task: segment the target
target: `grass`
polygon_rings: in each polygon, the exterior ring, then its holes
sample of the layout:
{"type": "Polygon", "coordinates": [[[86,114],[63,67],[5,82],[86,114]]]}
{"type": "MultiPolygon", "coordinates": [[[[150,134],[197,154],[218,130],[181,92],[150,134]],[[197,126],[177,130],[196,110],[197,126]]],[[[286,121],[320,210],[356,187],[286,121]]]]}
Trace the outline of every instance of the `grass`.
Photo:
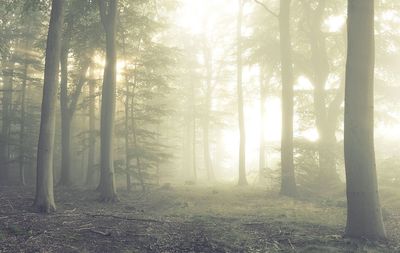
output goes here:
{"type": "Polygon", "coordinates": [[[396,201],[397,191],[392,189],[382,189],[382,202],[385,208],[387,228],[390,240],[383,243],[350,240],[342,237],[346,218],[346,211],[343,196],[334,193],[330,198],[305,196],[298,200],[282,197],[276,192],[257,187],[240,187],[229,185],[217,186],[173,186],[169,188],[159,188],[147,193],[119,191],[121,202],[113,204],[99,203],[95,192],[76,189],[68,191],[60,189],[56,192],[58,207],[57,213],[48,217],[30,213],[29,208],[29,190],[11,189],[0,197],[14,204],[13,210],[7,210],[7,205],[0,209],[0,216],[9,215],[8,219],[0,219],[0,250],[5,252],[26,251],[73,252],[259,252],[400,252],[399,243],[400,231],[399,201],[396,201]]]}

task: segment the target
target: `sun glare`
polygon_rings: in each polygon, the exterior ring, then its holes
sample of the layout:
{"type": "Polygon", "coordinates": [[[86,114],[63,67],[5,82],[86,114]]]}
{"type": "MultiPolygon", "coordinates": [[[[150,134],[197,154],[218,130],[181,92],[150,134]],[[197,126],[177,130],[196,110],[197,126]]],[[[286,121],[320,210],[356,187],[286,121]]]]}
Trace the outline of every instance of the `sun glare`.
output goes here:
{"type": "Polygon", "coordinates": [[[331,16],[326,19],[325,24],[327,27],[329,32],[333,33],[338,32],[342,29],[346,21],[345,17],[342,15],[338,16],[331,16]]]}

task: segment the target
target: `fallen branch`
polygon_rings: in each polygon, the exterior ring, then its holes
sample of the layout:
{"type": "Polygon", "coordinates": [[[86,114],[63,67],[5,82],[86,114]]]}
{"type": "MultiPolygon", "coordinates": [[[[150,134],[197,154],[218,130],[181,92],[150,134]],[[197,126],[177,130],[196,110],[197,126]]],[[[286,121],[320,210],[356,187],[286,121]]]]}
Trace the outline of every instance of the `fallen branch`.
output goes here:
{"type": "Polygon", "coordinates": [[[153,219],[137,218],[129,217],[125,217],[113,215],[99,214],[94,214],[86,213],[84,214],[89,216],[96,217],[105,217],[117,219],[126,220],[136,221],[149,222],[166,223],[170,222],[169,221],[165,221],[153,219]]]}

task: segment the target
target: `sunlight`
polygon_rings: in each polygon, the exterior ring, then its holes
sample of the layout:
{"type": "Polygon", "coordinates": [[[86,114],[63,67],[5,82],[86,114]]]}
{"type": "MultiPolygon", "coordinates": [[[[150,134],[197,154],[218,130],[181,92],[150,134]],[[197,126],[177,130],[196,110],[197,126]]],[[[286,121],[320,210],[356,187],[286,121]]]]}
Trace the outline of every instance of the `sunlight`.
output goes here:
{"type": "Polygon", "coordinates": [[[338,16],[331,16],[326,19],[325,22],[324,22],[327,27],[329,32],[332,33],[338,32],[342,29],[345,24],[346,20],[344,16],[342,15],[338,16]]]}
{"type": "MultiPolygon", "coordinates": [[[[103,55],[99,54],[95,54],[93,58],[93,61],[98,67],[95,72],[96,74],[97,75],[101,77],[103,73],[103,70],[105,66],[105,58],[103,55]]],[[[123,75],[126,64],[124,60],[119,60],[118,59],[116,69],[117,67],[117,82],[120,82],[124,80],[124,76],[123,75]]]]}
{"type": "Polygon", "coordinates": [[[307,130],[302,133],[302,136],[309,141],[314,142],[318,141],[319,139],[319,134],[316,128],[312,128],[307,130]]]}
{"type": "Polygon", "coordinates": [[[228,14],[234,14],[237,9],[237,1],[215,0],[184,0],[177,19],[177,24],[182,27],[186,30],[193,34],[200,34],[204,32],[212,29],[216,24],[218,19],[228,14]]]}
{"type": "Polygon", "coordinates": [[[314,87],[313,86],[310,80],[306,76],[302,75],[297,79],[296,85],[295,83],[294,88],[294,90],[313,90],[314,87]]]}

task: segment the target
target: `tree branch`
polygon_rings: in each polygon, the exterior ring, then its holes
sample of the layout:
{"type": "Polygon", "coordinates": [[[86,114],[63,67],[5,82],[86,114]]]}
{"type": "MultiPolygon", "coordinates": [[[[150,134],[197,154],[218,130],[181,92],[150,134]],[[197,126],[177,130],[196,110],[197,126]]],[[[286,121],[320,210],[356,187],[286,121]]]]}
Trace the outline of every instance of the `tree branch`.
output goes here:
{"type": "Polygon", "coordinates": [[[85,59],[82,65],[82,67],[79,74],[79,78],[78,83],[74,92],[71,97],[71,99],[70,104],[68,109],[70,117],[75,112],[76,108],[82,89],[84,85],[87,80],[86,77],[86,73],[91,63],[91,60],[89,59],[85,59]]]}
{"type": "Polygon", "coordinates": [[[254,0],[256,3],[263,7],[266,11],[272,15],[277,18],[279,18],[279,15],[274,12],[271,10],[263,3],[258,0],[254,0]]]}

